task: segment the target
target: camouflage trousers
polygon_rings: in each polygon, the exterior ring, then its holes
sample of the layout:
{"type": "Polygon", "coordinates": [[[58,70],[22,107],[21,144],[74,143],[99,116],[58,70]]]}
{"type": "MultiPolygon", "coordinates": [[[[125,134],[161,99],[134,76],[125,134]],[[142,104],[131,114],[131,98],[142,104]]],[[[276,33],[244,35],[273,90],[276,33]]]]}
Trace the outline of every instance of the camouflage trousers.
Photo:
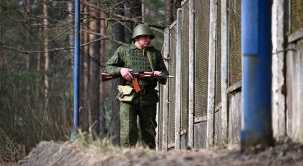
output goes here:
{"type": "Polygon", "coordinates": [[[125,102],[121,102],[120,107],[120,143],[122,147],[131,147],[135,146],[138,140],[138,134],[142,134],[141,135],[141,142],[144,147],[148,147],[151,149],[155,149],[156,145],[155,144],[155,139],[156,133],[155,128],[157,127],[156,118],[156,103],[154,103],[150,105],[146,105],[146,101],[144,102],[140,101],[141,97],[136,94],[137,96],[132,103],[125,102]],[[137,114],[139,117],[140,133],[139,132],[137,124],[137,114]]]}

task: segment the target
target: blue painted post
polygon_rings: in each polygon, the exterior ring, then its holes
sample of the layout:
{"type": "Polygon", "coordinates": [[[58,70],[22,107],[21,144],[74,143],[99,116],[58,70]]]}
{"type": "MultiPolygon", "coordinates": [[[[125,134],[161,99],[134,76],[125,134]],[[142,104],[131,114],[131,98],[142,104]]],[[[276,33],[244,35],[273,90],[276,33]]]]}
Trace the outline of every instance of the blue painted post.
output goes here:
{"type": "Polygon", "coordinates": [[[257,145],[261,145],[261,147],[267,147],[273,145],[272,127],[271,104],[271,62],[271,0],[242,0],[242,47],[243,61],[242,74],[243,82],[242,80],[243,96],[243,129],[241,133],[241,148],[243,152],[257,145]]]}
{"type": "MultiPolygon", "coordinates": [[[[80,17],[80,0],[75,0],[75,34],[74,53],[74,131],[75,133],[78,131],[79,121],[79,77],[80,59],[80,17]]],[[[75,137],[72,133],[71,135],[71,140],[74,140],[75,138],[75,137]]]]}

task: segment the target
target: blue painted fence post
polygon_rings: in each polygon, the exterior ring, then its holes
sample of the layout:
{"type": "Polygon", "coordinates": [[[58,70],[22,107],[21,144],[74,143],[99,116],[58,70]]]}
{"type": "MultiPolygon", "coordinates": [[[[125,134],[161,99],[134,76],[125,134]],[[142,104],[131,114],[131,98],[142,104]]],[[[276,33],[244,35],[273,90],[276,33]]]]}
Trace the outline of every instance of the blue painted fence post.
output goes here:
{"type": "MultiPolygon", "coordinates": [[[[74,53],[74,131],[75,133],[78,131],[79,121],[79,77],[80,59],[80,32],[80,0],[75,0],[75,34],[74,53]]],[[[75,138],[75,137],[72,133],[71,135],[71,140],[74,140],[75,138]]]]}
{"type": "Polygon", "coordinates": [[[243,96],[243,129],[241,132],[241,147],[242,151],[248,150],[252,147],[259,145],[266,147],[273,145],[271,106],[271,80],[272,82],[271,62],[271,0],[242,0],[242,51],[243,59],[242,74],[243,82],[242,80],[243,96]]]}

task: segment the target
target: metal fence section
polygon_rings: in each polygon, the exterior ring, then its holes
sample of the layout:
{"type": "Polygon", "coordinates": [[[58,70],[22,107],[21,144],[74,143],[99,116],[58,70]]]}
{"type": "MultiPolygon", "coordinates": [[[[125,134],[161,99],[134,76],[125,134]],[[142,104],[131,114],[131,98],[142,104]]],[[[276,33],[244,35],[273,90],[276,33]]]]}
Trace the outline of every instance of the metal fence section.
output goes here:
{"type": "MultiPolygon", "coordinates": [[[[242,96],[241,92],[242,68],[241,37],[241,0],[184,0],[182,3],[182,9],[178,9],[179,16],[182,15],[182,22],[180,18],[169,27],[169,38],[166,34],[167,43],[169,43],[166,48],[169,55],[167,59],[168,65],[169,73],[176,76],[176,79],[169,79],[165,95],[167,101],[162,100],[163,104],[162,112],[169,113],[161,116],[165,129],[159,134],[163,137],[158,138],[164,144],[160,145],[164,150],[173,149],[184,148],[188,146],[196,148],[202,148],[207,146],[220,145],[228,143],[237,143],[240,139],[242,109],[242,96]]],[[[277,18],[280,22],[289,21],[290,22],[288,39],[295,40],[289,48],[296,48],[295,44],[302,45],[301,41],[301,37],[303,24],[303,0],[293,0],[284,5],[290,8],[290,12],[281,13],[289,16],[288,20],[277,18]]],[[[292,70],[296,70],[293,64],[289,64],[297,54],[292,50],[287,52],[286,63],[289,75],[293,74],[292,70]]],[[[295,74],[291,79],[297,79],[295,74]]],[[[293,123],[287,122],[287,125],[293,125],[293,123]]],[[[285,36],[285,33],[278,36],[285,36]]],[[[285,26],[289,25],[287,22],[285,26]]],[[[297,103],[290,103],[294,105],[297,103]]]]}
{"type": "Polygon", "coordinates": [[[195,45],[196,50],[195,57],[195,112],[195,116],[203,116],[207,115],[207,107],[208,85],[208,71],[209,49],[209,32],[210,10],[210,2],[209,0],[205,0],[201,1],[200,0],[196,0],[195,3],[196,3],[195,8],[196,13],[195,28],[195,36],[196,40],[195,45]]]}
{"type": "MultiPolygon", "coordinates": [[[[176,84],[175,79],[168,79],[169,83],[169,113],[168,132],[168,145],[172,146],[173,143],[174,145],[175,137],[175,103],[176,105],[175,98],[175,93],[176,89],[175,84],[176,84]]],[[[176,29],[177,27],[175,23],[170,29],[170,56],[169,71],[171,75],[176,75],[176,40],[177,42],[176,35],[176,29]]]]}
{"type": "MultiPolygon", "coordinates": [[[[164,127],[167,123],[167,128],[160,135],[164,136],[157,139],[164,143],[158,146],[166,150],[175,148],[175,149],[187,147],[187,145],[197,147],[213,146],[213,144],[207,144],[207,141],[215,142],[216,145],[223,143],[226,138],[226,134],[222,136],[223,130],[227,132],[227,127],[220,127],[223,121],[227,126],[227,122],[222,120],[228,119],[222,115],[227,116],[227,107],[223,112],[223,103],[221,109],[222,95],[226,98],[227,94],[221,91],[222,85],[227,89],[228,86],[238,82],[242,79],[241,54],[241,0],[216,1],[208,0],[184,0],[182,4],[182,22],[180,16],[169,28],[169,37],[166,35],[169,40],[168,46],[166,47],[169,53],[168,68],[170,74],[176,76],[176,79],[169,79],[167,90],[169,104],[167,110],[162,110],[168,113],[167,121],[163,119],[164,127]],[[227,79],[221,82],[222,72],[221,57],[226,57],[227,61],[225,61],[227,67],[223,69],[228,70],[223,77],[227,79]],[[221,55],[221,47],[227,48],[225,56],[221,55]],[[226,20],[227,26],[222,27],[220,23],[226,20]],[[207,115],[209,111],[214,114],[213,118],[207,115]],[[215,34],[209,35],[211,29],[215,34]],[[194,39],[190,40],[190,32],[194,39]],[[225,20],[220,19],[223,14],[225,20]],[[210,128],[209,123],[215,126],[210,128]],[[221,27],[223,33],[221,35],[221,27]],[[224,5],[221,9],[222,3],[224,5]],[[182,44],[177,46],[180,42],[182,44]]],[[[166,101],[162,101],[164,105],[166,101]]],[[[161,114],[159,118],[163,118],[161,114]]]]}
{"type": "Polygon", "coordinates": [[[187,1],[182,7],[182,54],[182,94],[181,99],[182,103],[181,108],[181,131],[186,131],[188,126],[188,100],[189,96],[188,94],[189,86],[188,82],[189,78],[189,62],[188,64],[189,58],[189,42],[188,44],[189,38],[189,12],[189,2],[187,1]]]}
{"type": "Polygon", "coordinates": [[[303,1],[301,0],[292,0],[290,1],[291,3],[291,19],[290,17],[291,21],[291,28],[290,26],[291,33],[294,33],[299,31],[303,31],[302,29],[303,27],[303,1]]]}
{"type": "Polygon", "coordinates": [[[221,3],[217,3],[217,18],[216,41],[216,78],[215,95],[215,106],[216,106],[221,103],[221,3]]]}
{"type": "Polygon", "coordinates": [[[232,85],[237,82],[241,80],[242,76],[242,67],[241,63],[242,59],[241,54],[241,0],[230,0],[229,3],[229,26],[230,24],[229,39],[230,44],[229,53],[229,85],[232,85]]]}

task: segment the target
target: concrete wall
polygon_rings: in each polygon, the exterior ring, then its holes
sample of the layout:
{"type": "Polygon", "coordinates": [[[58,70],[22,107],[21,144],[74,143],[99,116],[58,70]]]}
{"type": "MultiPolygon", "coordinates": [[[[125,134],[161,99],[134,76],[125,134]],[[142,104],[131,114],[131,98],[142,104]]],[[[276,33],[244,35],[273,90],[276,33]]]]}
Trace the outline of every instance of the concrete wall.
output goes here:
{"type": "Polygon", "coordinates": [[[286,105],[287,109],[286,112],[287,116],[286,121],[287,125],[286,130],[287,128],[287,135],[295,141],[303,142],[303,85],[303,74],[302,76],[303,70],[303,34],[300,39],[288,44],[289,50],[286,56],[286,92],[287,90],[286,105]]]}
{"type": "Polygon", "coordinates": [[[301,5],[295,3],[303,3],[300,1],[274,0],[272,8],[272,41],[273,47],[272,72],[273,76],[272,83],[272,105],[273,133],[276,140],[284,139],[285,137],[289,137],[294,141],[303,142],[303,106],[302,102],[303,90],[303,79],[302,75],[303,69],[303,36],[302,27],[298,29],[298,25],[302,25],[302,19],[303,15],[302,12],[297,13],[297,10],[291,8],[296,8],[301,11],[301,5]],[[296,21],[301,19],[301,23],[296,21]],[[296,20],[292,22],[294,17],[296,20]]]}
{"type": "Polygon", "coordinates": [[[206,146],[206,141],[207,125],[207,121],[205,121],[200,123],[194,124],[194,148],[205,148],[206,146]]]}

